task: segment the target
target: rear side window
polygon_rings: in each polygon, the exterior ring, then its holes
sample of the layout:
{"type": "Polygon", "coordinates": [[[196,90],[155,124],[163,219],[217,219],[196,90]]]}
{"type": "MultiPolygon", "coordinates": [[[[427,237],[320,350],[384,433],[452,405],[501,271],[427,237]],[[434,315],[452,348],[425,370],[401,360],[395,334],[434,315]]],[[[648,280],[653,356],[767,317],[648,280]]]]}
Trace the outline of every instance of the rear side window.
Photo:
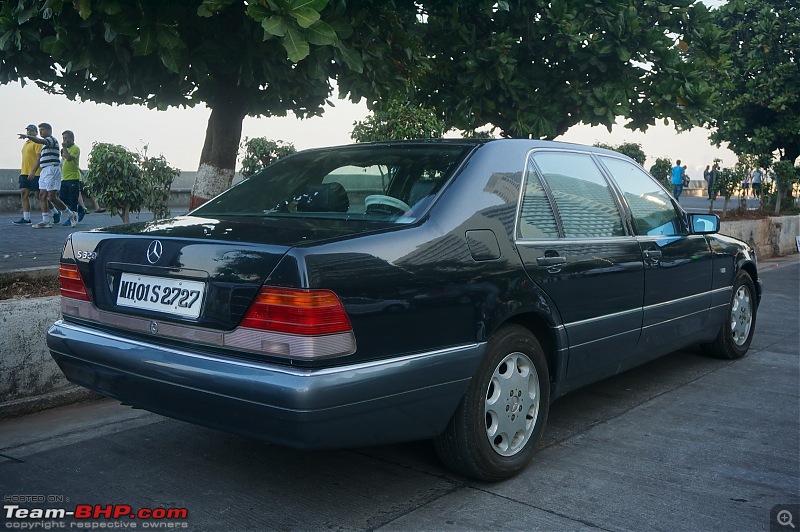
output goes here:
{"type": "Polygon", "coordinates": [[[532,160],[529,160],[524,193],[521,207],[518,237],[525,239],[558,238],[559,236],[557,223],[549,200],[536,173],[532,160]]]}
{"type": "Polygon", "coordinates": [[[632,214],[634,227],[638,235],[658,235],[673,236],[682,234],[681,229],[680,219],[668,194],[656,182],[652,177],[634,164],[624,160],[610,157],[601,157],[602,161],[614,178],[620,188],[632,214]]]}
{"type": "Polygon", "coordinates": [[[533,155],[533,160],[550,192],[563,228],[565,238],[592,238],[625,236],[622,220],[617,204],[609,185],[590,155],[580,153],[558,152],[538,152],[533,155]]]}

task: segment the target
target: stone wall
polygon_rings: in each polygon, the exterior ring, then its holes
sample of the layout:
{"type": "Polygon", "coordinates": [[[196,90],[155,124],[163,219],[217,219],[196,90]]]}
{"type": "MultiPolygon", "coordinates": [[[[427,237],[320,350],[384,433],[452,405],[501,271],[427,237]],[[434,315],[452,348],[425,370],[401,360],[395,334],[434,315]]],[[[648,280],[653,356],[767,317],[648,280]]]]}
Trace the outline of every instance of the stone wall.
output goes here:
{"type": "Polygon", "coordinates": [[[797,248],[796,237],[800,236],[800,216],[787,216],[773,217],[757,220],[723,221],[721,225],[720,234],[732,236],[747,242],[756,249],[758,259],[794,254],[798,252],[797,248]]]}

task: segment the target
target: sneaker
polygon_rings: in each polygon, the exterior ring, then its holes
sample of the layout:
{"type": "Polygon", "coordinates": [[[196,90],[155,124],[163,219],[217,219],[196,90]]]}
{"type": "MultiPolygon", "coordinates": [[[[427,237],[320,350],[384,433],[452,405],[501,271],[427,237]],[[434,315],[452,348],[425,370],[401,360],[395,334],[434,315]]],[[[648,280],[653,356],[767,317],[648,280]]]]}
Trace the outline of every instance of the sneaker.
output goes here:
{"type": "Polygon", "coordinates": [[[78,220],[80,223],[83,219],[87,211],[86,210],[84,207],[79,205],[78,208],[78,220]]]}
{"type": "Polygon", "coordinates": [[[12,222],[15,225],[19,226],[28,225],[32,224],[31,220],[27,220],[23,218],[20,219],[12,222]]]}
{"type": "Polygon", "coordinates": [[[61,220],[61,213],[59,212],[54,213],[56,214],[51,214],[53,221],[54,224],[58,224],[61,220]]]}
{"type": "Polygon", "coordinates": [[[70,217],[71,227],[75,227],[79,224],[79,219],[78,214],[73,212],[73,213],[70,217]]]}
{"type": "Polygon", "coordinates": [[[72,225],[71,220],[67,220],[62,224],[61,225],[68,227],[70,227],[72,225]]]}
{"type": "Polygon", "coordinates": [[[32,228],[40,229],[47,228],[52,228],[53,224],[49,222],[45,222],[43,221],[32,225],[32,228]]]}

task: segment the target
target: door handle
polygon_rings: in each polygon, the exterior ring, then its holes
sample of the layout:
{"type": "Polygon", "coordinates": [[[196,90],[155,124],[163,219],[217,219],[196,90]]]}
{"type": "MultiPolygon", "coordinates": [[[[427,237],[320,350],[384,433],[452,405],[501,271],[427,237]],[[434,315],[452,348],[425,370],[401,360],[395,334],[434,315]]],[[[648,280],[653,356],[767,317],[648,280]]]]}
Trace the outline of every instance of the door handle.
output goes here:
{"type": "Polygon", "coordinates": [[[652,264],[658,264],[662,257],[662,252],[659,250],[655,250],[649,249],[651,250],[644,250],[643,255],[646,261],[650,262],[652,264]]]}
{"type": "Polygon", "coordinates": [[[566,257],[558,256],[544,256],[536,259],[538,266],[548,266],[546,267],[561,265],[566,264],[567,260],[566,257]]]}

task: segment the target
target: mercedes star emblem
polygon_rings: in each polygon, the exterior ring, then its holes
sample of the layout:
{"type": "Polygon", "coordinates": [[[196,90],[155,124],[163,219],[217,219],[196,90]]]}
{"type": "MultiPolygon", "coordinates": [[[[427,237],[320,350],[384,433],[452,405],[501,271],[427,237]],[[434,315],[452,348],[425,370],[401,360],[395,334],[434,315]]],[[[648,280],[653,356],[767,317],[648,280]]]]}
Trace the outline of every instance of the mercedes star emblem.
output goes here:
{"type": "Polygon", "coordinates": [[[159,261],[162,255],[163,251],[163,247],[161,242],[155,239],[149,246],[147,250],[147,259],[149,263],[154,264],[159,261]]]}

